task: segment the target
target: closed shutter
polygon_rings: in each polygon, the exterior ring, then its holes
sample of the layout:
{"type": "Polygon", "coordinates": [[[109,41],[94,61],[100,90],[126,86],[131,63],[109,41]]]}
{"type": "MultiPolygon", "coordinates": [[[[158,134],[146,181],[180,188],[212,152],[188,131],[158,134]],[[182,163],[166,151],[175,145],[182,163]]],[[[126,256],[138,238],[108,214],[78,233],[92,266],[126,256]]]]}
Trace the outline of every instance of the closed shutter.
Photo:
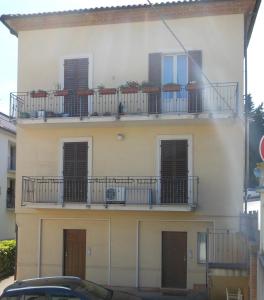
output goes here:
{"type": "MultiPolygon", "coordinates": [[[[149,81],[159,87],[161,87],[161,53],[150,53],[149,56],[149,81]]],[[[148,112],[151,113],[160,113],[161,111],[161,94],[159,93],[157,94],[149,94],[148,99],[149,103],[148,108],[148,112]]]]}
{"type": "Polygon", "coordinates": [[[72,116],[84,116],[88,114],[88,96],[81,97],[81,101],[76,95],[76,90],[83,88],[88,88],[88,73],[89,63],[88,58],[82,58],[78,59],[64,59],[64,88],[70,90],[69,95],[64,97],[64,111],[72,116]]]}
{"type": "Polygon", "coordinates": [[[187,191],[188,181],[188,140],[162,140],[161,144],[161,199],[162,203],[186,203],[188,199],[187,191]]]}
{"type": "Polygon", "coordinates": [[[64,201],[69,202],[85,202],[87,193],[87,165],[88,143],[86,142],[64,142],[63,161],[63,165],[64,187],[64,201]]]}
{"type": "MultiPolygon", "coordinates": [[[[194,51],[189,51],[188,53],[197,64],[197,66],[190,58],[189,56],[188,61],[188,78],[189,82],[196,81],[199,85],[202,81],[202,76],[201,72],[202,64],[202,53],[199,49],[194,51]]],[[[189,91],[189,102],[188,111],[191,113],[197,113],[202,112],[202,92],[199,88],[199,90],[189,91]]]]}

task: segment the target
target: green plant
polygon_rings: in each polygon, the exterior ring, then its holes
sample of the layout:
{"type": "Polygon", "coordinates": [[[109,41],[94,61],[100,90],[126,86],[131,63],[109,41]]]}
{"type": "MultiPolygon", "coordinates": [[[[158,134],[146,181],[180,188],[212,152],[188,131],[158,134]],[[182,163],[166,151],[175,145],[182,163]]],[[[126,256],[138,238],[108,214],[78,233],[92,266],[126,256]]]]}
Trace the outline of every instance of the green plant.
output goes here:
{"type": "Polygon", "coordinates": [[[2,240],[4,241],[0,241],[0,278],[8,276],[14,274],[15,267],[16,247],[16,241],[14,240],[2,240]]]}
{"type": "Polygon", "coordinates": [[[106,87],[102,84],[99,84],[97,87],[98,90],[104,89],[106,87]]]}
{"type": "Polygon", "coordinates": [[[139,88],[140,84],[136,81],[128,81],[124,84],[120,85],[120,88],[139,88]]]}

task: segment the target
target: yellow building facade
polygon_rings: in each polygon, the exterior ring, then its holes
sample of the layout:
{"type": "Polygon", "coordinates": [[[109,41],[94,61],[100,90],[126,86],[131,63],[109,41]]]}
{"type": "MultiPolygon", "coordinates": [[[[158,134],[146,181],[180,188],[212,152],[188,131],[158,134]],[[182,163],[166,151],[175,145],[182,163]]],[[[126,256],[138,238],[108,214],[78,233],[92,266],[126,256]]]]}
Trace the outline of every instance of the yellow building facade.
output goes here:
{"type": "Polygon", "coordinates": [[[244,158],[243,92],[244,22],[251,19],[248,14],[254,7],[255,1],[218,1],[214,4],[196,2],[187,4],[158,5],[159,10],[168,20],[168,24],[188,50],[186,54],[151,8],[142,6],[55,13],[44,15],[2,16],[1,20],[18,35],[18,93],[11,95],[11,112],[17,120],[17,150],[16,219],[18,230],[17,279],[39,276],[60,275],[77,275],[96,282],[113,286],[190,288],[207,283],[206,262],[206,246],[204,235],[207,231],[227,230],[236,232],[239,228],[239,216],[242,211],[244,158]],[[125,93],[121,90],[127,81],[135,88],[135,82],[147,81],[160,89],[153,93],[145,93],[142,86],[140,91],[125,93]],[[165,91],[164,86],[176,82],[176,90],[165,91]],[[103,92],[101,85],[118,90],[103,92]],[[67,91],[65,95],[56,93],[58,89],[67,91]],[[35,97],[32,91],[45,93],[35,97]],[[90,89],[90,94],[79,94],[90,89]]]}

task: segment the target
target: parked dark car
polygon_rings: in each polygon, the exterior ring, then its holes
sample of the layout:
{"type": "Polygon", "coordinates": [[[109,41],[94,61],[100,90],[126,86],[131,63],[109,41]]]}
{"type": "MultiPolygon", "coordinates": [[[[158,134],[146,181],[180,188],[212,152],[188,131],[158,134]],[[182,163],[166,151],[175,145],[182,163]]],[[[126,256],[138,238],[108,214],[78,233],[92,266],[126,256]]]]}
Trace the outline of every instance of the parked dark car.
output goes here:
{"type": "Polygon", "coordinates": [[[83,280],[77,277],[65,276],[59,277],[45,277],[18,281],[5,288],[0,298],[0,300],[137,300],[142,299],[137,296],[119,291],[114,291],[89,281],[83,280]]]}

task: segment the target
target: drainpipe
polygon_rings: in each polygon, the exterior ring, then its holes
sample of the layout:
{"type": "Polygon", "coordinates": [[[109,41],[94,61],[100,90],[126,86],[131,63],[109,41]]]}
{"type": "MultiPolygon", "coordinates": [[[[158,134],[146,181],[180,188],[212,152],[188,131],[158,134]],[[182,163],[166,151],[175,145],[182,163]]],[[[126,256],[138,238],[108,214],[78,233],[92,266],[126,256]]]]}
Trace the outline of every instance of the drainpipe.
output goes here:
{"type": "Polygon", "coordinates": [[[247,213],[248,207],[247,190],[249,182],[249,137],[248,116],[248,74],[247,67],[248,69],[247,58],[247,26],[245,25],[244,43],[244,47],[245,67],[245,76],[244,74],[245,80],[245,106],[244,104],[245,110],[244,118],[245,124],[245,142],[244,149],[245,155],[244,160],[245,158],[244,173],[244,193],[245,209],[245,213],[247,213]]]}

